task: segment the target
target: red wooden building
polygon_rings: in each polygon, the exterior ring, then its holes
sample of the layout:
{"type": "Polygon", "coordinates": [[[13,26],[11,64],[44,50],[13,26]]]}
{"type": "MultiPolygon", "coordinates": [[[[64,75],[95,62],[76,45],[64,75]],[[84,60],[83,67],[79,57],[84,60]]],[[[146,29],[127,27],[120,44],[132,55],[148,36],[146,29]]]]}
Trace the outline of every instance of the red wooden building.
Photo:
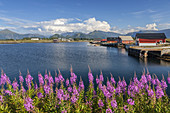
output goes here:
{"type": "Polygon", "coordinates": [[[107,43],[117,43],[117,41],[118,37],[107,37],[107,43]]]}
{"type": "Polygon", "coordinates": [[[161,44],[166,43],[166,37],[164,33],[137,33],[136,36],[136,44],[140,46],[156,46],[157,44],[161,44]]]}
{"type": "Polygon", "coordinates": [[[130,36],[119,36],[117,40],[118,40],[118,43],[127,44],[133,43],[134,41],[132,37],[130,36]]]}

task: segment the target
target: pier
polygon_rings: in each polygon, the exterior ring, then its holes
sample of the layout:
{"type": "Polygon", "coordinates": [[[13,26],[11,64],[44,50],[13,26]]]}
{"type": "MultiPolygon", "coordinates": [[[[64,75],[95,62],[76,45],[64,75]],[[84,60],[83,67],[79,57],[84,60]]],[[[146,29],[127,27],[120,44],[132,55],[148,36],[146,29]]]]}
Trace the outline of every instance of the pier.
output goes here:
{"type": "Polygon", "coordinates": [[[128,50],[128,55],[129,55],[142,58],[153,57],[163,58],[161,57],[165,54],[166,54],[170,53],[170,46],[160,47],[143,47],[135,46],[133,47],[129,47],[128,50]]]}

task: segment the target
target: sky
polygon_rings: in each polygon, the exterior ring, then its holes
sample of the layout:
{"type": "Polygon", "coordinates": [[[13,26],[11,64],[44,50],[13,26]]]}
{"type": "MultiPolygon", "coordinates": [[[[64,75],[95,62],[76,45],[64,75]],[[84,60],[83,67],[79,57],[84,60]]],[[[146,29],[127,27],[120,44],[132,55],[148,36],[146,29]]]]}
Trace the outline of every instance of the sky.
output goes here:
{"type": "Polygon", "coordinates": [[[80,32],[87,33],[91,32],[95,30],[99,30],[109,32],[114,32],[124,34],[141,30],[155,30],[170,29],[170,0],[0,0],[0,30],[7,29],[20,33],[36,33],[46,35],[51,35],[56,33],[73,32],[80,32]]]}

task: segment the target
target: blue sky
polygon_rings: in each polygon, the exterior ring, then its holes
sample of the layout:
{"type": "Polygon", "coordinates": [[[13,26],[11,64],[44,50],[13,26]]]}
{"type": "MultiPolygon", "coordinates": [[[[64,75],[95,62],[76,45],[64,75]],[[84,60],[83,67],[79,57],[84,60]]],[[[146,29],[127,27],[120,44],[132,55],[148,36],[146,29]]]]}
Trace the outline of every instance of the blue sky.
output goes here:
{"type": "Polygon", "coordinates": [[[126,33],[141,30],[155,30],[166,29],[170,28],[170,0],[83,0],[85,1],[79,0],[0,0],[0,30],[1,30],[6,28],[20,33],[37,33],[46,35],[50,35],[55,33],[72,32],[82,32],[87,33],[96,30],[108,31],[120,33],[126,33]]]}

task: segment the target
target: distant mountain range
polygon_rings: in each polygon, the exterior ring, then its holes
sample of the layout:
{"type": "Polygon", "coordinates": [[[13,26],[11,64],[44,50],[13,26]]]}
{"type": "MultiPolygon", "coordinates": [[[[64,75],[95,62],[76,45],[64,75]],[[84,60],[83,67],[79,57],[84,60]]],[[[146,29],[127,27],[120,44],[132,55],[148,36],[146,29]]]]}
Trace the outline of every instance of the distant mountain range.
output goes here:
{"type": "MultiPolygon", "coordinates": [[[[111,32],[98,31],[96,30],[87,34],[79,32],[68,32],[61,34],[55,34],[49,37],[52,38],[57,38],[55,37],[60,38],[100,38],[115,37],[122,35],[130,36],[135,37],[136,33],[165,33],[168,39],[169,37],[170,39],[170,29],[166,29],[164,30],[155,31],[153,30],[143,30],[136,32],[131,32],[126,34],[122,34],[111,32]]],[[[22,34],[16,33],[7,29],[0,31],[0,39],[22,39],[26,37],[35,37],[44,38],[45,36],[38,34],[22,34]]]]}
{"type": "Polygon", "coordinates": [[[159,31],[153,30],[142,30],[138,32],[131,32],[126,34],[126,36],[130,36],[135,37],[136,33],[165,33],[166,37],[169,38],[170,38],[170,29],[166,29],[164,30],[157,30],[159,31]]]}
{"type": "Polygon", "coordinates": [[[22,39],[26,37],[35,37],[44,38],[45,36],[37,34],[22,34],[16,33],[7,29],[3,29],[5,30],[0,31],[0,39],[22,39]]]}

